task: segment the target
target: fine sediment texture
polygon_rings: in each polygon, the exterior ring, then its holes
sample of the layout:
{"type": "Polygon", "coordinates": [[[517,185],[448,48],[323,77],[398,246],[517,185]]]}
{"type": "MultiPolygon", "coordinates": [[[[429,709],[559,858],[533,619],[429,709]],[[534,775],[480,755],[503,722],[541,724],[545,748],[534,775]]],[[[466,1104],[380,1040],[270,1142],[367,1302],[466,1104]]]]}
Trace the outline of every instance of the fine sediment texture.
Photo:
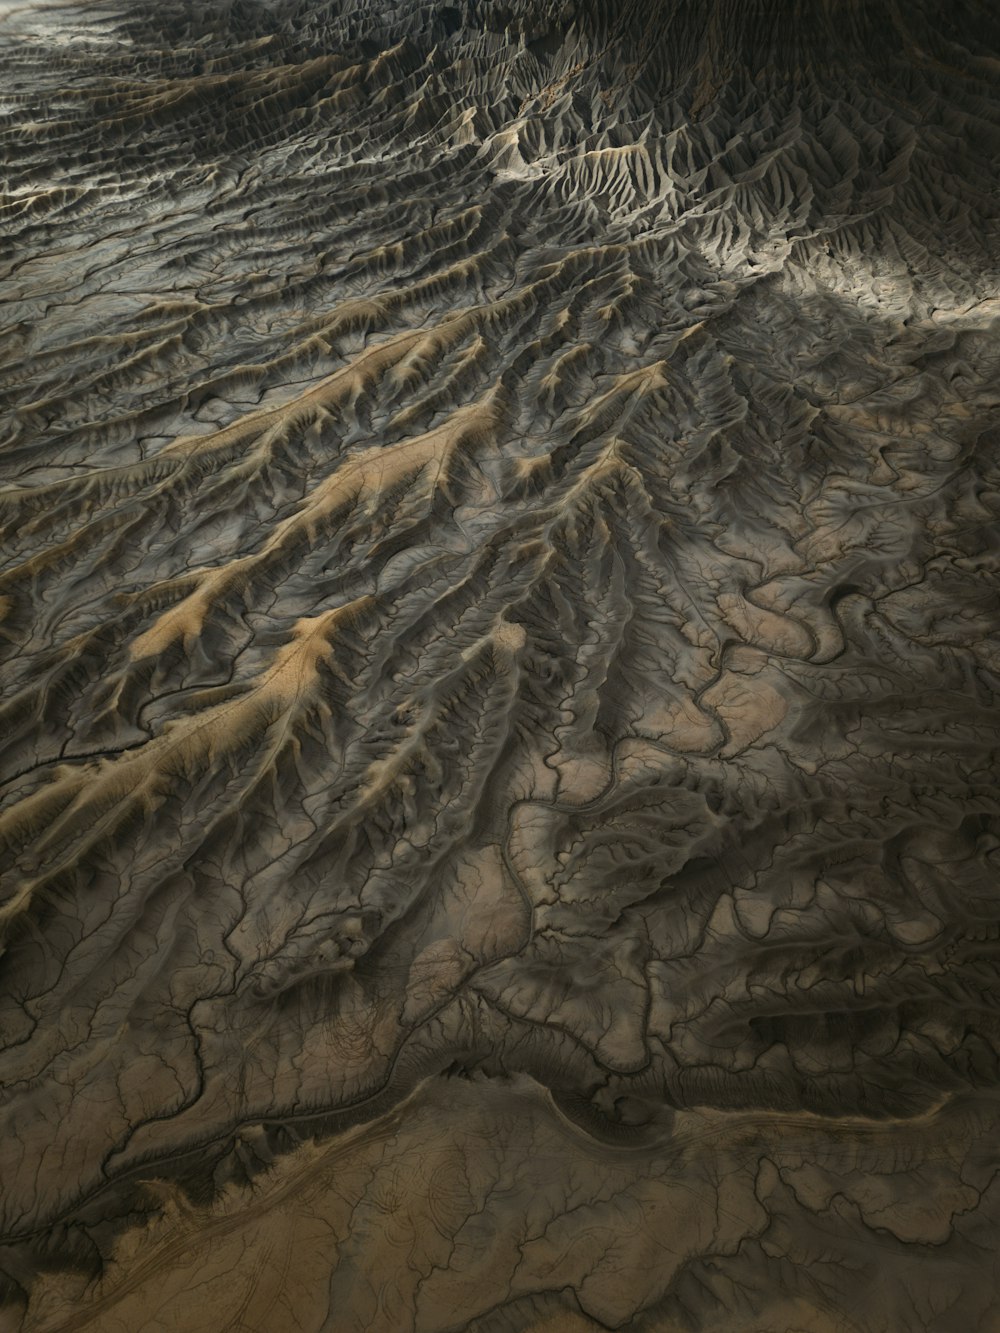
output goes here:
{"type": "Polygon", "coordinates": [[[94,1331],[688,1333],[998,1333],[1000,1216],[1000,539],[1000,19],[987,0],[645,0],[641,3],[174,3],[0,7],[0,394],[0,1268],[4,1329],[94,1331]]]}

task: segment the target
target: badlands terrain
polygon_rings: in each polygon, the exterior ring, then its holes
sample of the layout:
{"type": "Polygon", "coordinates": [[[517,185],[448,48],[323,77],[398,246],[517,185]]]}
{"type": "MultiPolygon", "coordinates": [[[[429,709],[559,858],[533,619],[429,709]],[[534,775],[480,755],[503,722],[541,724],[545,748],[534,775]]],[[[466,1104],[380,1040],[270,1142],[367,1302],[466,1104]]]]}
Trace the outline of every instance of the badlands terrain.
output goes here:
{"type": "Polygon", "coordinates": [[[0,1291],[5,1332],[233,1333],[999,1333],[1000,1297],[1000,14],[989,0],[188,0],[59,4],[0,4],[0,1291]]]}

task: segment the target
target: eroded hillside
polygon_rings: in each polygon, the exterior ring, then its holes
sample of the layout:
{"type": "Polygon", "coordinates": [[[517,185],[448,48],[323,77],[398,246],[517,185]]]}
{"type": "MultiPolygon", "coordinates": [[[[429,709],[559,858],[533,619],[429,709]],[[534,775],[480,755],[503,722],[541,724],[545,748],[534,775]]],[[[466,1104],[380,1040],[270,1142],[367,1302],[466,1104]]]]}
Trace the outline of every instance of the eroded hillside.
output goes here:
{"type": "Polygon", "coordinates": [[[998,511],[1000,504],[1000,23],[987,3],[738,2],[339,4],[6,7],[0,15],[3,162],[0,810],[1,1261],[12,1328],[362,1333],[562,1331],[996,1333],[1000,1018],[998,511]]]}

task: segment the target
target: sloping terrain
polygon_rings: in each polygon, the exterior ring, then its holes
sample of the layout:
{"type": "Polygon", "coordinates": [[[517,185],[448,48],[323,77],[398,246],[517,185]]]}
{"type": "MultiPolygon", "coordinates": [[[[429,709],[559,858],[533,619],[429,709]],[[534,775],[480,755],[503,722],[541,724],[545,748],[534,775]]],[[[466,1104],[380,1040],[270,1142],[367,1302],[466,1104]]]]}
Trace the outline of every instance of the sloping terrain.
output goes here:
{"type": "Polygon", "coordinates": [[[998,1333],[1000,1221],[1000,18],[987,0],[660,0],[643,3],[175,3],[0,10],[0,301],[0,858],[0,1267],[12,1330],[395,1333],[633,1330],[637,1333],[998,1333]]]}

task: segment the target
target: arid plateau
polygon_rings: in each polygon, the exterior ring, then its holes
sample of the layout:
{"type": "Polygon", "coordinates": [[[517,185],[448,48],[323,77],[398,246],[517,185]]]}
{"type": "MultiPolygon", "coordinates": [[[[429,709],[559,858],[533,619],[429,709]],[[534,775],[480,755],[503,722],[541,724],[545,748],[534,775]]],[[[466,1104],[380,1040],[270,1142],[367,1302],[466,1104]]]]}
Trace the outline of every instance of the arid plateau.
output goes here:
{"type": "Polygon", "coordinates": [[[14,3],[0,17],[0,1329],[44,1333],[1000,1333],[1000,9],[988,0],[184,0],[14,3]]]}

